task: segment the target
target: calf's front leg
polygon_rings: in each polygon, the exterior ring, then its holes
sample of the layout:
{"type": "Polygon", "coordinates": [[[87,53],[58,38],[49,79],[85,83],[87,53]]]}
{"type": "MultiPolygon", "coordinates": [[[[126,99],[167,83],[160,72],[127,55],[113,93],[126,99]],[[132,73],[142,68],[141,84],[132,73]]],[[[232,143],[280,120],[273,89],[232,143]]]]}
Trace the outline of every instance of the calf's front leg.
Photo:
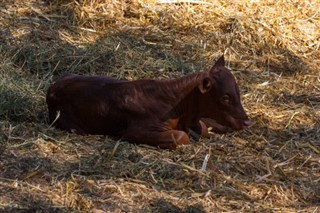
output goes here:
{"type": "Polygon", "coordinates": [[[159,147],[165,149],[175,149],[178,145],[189,144],[189,138],[187,134],[185,132],[176,130],[158,131],[160,132],[154,131],[149,131],[142,129],[136,130],[138,129],[129,129],[127,131],[122,138],[123,139],[129,142],[139,144],[145,144],[154,146],[159,147]]]}
{"type": "Polygon", "coordinates": [[[218,123],[213,119],[207,118],[201,118],[201,120],[207,127],[211,127],[212,128],[212,132],[219,133],[217,134],[222,134],[230,132],[233,132],[231,131],[233,130],[228,127],[222,125],[218,123]]]}
{"type": "Polygon", "coordinates": [[[199,121],[199,122],[194,126],[190,128],[191,132],[190,130],[191,137],[192,136],[197,140],[199,140],[200,136],[205,137],[209,137],[208,128],[204,122],[200,120],[199,121]]]}

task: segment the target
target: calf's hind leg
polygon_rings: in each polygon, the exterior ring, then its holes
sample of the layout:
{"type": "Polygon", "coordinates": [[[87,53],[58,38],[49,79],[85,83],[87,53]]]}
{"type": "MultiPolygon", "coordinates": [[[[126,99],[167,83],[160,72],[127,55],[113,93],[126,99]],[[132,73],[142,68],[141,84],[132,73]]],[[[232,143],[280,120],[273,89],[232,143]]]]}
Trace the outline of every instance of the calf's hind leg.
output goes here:
{"type": "Polygon", "coordinates": [[[176,130],[171,130],[158,132],[154,131],[144,131],[140,129],[138,130],[132,130],[134,129],[127,131],[124,136],[123,139],[129,142],[139,144],[146,144],[158,147],[165,149],[175,149],[177,145],[188,144],[189,144],[189,138],[187,134],[185,132],[176,130]]]}
{"type": "Polygon", "coordinates": [[[77,124],[76,123],[71,117],[60,115],[62,116],[58,117],[53,125],[62,130],[67,130],[65,131],[76,133],[82,135],[87,135],[88,133],[84,130],[77,124]]]}

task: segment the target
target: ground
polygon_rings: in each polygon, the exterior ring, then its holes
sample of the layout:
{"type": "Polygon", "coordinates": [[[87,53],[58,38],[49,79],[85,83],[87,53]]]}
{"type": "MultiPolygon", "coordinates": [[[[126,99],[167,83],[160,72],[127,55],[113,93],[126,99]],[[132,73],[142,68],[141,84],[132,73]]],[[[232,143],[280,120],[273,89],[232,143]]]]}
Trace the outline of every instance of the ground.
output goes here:
{"type": "Polygon", "coordinates": [[[198,1],[133,0],[128,1],[88,0],[1,0],[0,8],[0,210],[7,212],[320,212],[320,22],[319,1],[280,0],[198,1]],[[208,69],[223,53],[240,87],[243,104],[252,122],[251,126],[243,131],[222,135],[212,133],[209,139],[204,138],[172,151],[128,143],[104,136],[81,136],[57,130],[47,123],[46,91],[50,84],[64,74],[73,73],[92,75],[106,75],[129,80],[152,78],[157,79],[173,78],[208,69]]]}

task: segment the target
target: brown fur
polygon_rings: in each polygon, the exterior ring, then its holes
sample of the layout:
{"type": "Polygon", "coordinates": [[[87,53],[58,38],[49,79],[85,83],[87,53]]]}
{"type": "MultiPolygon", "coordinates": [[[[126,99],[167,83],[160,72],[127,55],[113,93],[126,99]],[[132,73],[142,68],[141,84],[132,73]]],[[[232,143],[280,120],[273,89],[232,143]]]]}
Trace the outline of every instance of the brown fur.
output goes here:
{"type": "Polygon", "coordinates": [[[47,100],[50,123],[55,120],[57,112],[60,111],[60,116],[55,123],[56,127],[69,131],[74,131],[79,134],[96,134],[117,136],[129,142],[147,144],[164,148],[174,148],[180,144],[189,144],[188,130],[190,129],[204,136],[208,134],[207,125],[213,126],[213,130],[221,133],[233,130],[241,130],[250,124],[249,120],[241,104],[239,90],[234,78],[230,71],[224,67],[224,59],[223,55],[209,71],[200,72],[172,80],[151,80],[121,81],[108,77],[93,77],[74,75],[69,75],[61,78],[48,89],[47,100]]]}

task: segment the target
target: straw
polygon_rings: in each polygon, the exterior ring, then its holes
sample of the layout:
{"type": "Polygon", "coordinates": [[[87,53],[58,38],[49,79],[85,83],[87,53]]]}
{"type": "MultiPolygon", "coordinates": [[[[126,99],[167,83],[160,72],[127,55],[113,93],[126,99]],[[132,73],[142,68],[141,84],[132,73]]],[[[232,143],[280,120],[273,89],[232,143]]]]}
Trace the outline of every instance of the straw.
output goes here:
{"type": "Polygon", "coordinates": [[[320,196],[320,81],[320,2],[308,0],[274,1],[265,0],[213,1],[159,1],[135,0],[127,1],[89,0],[19,1],[9,0],[0,2],[0,190],[0,210],[7,212],[318,212],[320,196]],[[61,76],[68,73],[111,76],[120,79],[170,79],[210,68],[223,53],[240,87],[243,105],[252,121],[252,126],[243,131],[222,135],[211,133],[210,137],[170,151],[144,145],[133,145],[114,138],[102,136],[81,136],[49,128],[45,96],[48,86],[61,76]]]}

